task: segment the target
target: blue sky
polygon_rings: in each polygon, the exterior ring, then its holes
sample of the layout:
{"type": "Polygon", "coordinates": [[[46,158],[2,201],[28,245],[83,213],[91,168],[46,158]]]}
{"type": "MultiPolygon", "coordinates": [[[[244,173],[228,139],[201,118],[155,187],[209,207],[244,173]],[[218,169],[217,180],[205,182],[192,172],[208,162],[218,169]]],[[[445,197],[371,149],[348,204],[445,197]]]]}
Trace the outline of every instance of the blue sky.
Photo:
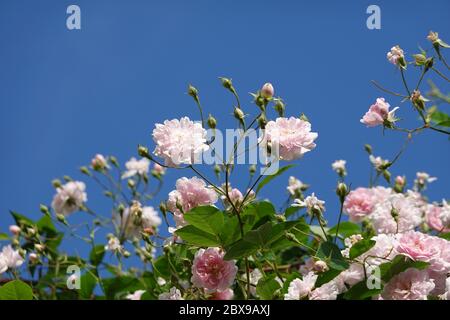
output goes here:
{"type": "MultiPolygon", "coordinates": [[[[318,132],[317,148],[305,156],[290,173],[311,185],[311,190],[327,202],[327,220],[336,221],[338,203],[334,192],[336,177],[330,166],[335,159],[346,159],[349,172],[347,180],[354,186],[367,185],[369,164],[362,145],[372,143],[376,154],[389,159],[400,149],[406,136],[395,132],[382,133],[381,128],[367,129],[358,121],[376,97],[385,96],[392,106],[399,106],[398,98],[384,95],[369,83],[373,78],[395,91],[402,91],[400,75],[385,57],[390,47],[399,43],[407,54],[416,53],[419,45],[430,47],[425,38],[429,30],[438,30],[444,40],[450,41],[449,1],[428,1],[426,11],[409,1],[205,1],[82,1],[34,1],[8,0],[0,3],[0,145],[2,152],[0,171],[0,229],[5,232],[11,221],[9,209],[38,218],[40,203],[50,204],[54,191],[49,181],[66,174],[78,179],[82,177],[77,168],[88,163],[95,153],[115,155],[122,163],[135,154],[137,143],[153,146],[150,136],[154,123],[186,115],[198,120],[197,110],[192,100],[185,93],[189,82],[199,89],[205,112],[214,114],[223,129],[235,125],[232,116],[233,98],[219,85],[218,76],[231,77],[241,97],[245,111],[254,115],[258,110],[247,93],[258,89],[265,82],[273,82],[276,92],[287,101],[287,114],[297,116],[304,112],[312,122],[313,131],[318,132]],[[66,28],[66,7],[74,3],[81,7],[82,29],[70,31],[66,28]],[[381,7],[381,30],[368,30],[366,9],[372,3],[381,7]]],[[[426,132],[415,138],[392,171],[393,174],[406,174],[411,182],[416,171],[426,171],[439,178],[427,192],[432,200],[440,200],[448,195],[450,149],[448,138],[434,132],[426,132]]],[[[285,200],[288,173],[261,194],[279,204],[285,200]]],[[[88,183],[89,205],[102,214],[109,216],[111,209],[92,183],[88,183]]],[[[167,173],[165,186],[153,205],[165,198],[183,172],[175,171],[167,173]]],[[[409,104],[401,104],[398,113],[408,128],[418,121],[409,104]]],[[[238,173],[231,181],[243,189],[247,181],[238,173]]],[[[408,80],[415,83],[419,74],[412,69],[407,72],[408,80]]],[[[444,88],[444,82],[434,76],[435,83],[444,88]]],[[[82,221],[87,216],[73,216],[73,221],[82,221]]]]}

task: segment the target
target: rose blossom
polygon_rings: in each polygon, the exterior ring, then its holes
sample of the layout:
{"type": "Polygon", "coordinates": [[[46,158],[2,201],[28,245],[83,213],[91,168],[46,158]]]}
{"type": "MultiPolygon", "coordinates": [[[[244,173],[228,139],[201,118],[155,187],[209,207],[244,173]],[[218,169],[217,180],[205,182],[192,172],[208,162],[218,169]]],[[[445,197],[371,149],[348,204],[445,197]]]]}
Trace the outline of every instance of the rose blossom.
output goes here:
{"type": "Polygon", "coordinates": [[[154,152],[154,154],[165,159],[165,164],[169,166],[176,166],[180,164],[192,164],[196,163],[203,152],[209,149],[209,147],[206,143],[207,132],[200,123],[195,123],[187,117],[180,118],[180,120],[176,119],[164,121],[164,124],[156,124],[152,135],[156,145],[154,152]]]}
{"type": "MultiPolygon", "coordinates": [[[[3,257],[3,262],[6,266],[6,267],[10,269],[14,269],[19,267],[23,264],[24,260],[24,259],[20,254],[18,250],[14,250],[11,245],[3,246],[0,256],[3,257]]],[[[1,267],[0,265],[0,269],[2,269],[1,267]]]]}
{"type": "Polygon", "coordinates": [[[122,250],[122,246],[119,239],[118,238],[114,236],[110,236],[109,240],[108,241],[107,245],[105,245],[105,250],[109,251],[113,251],[113,252],[117,251],[121,251],[122,250]]]}
{"type": "Polygon", "coordinates": [[[184,300],[182,297],[180,290],[175,287],[172,287],[169,292],[163,293],[159,295],[158,299],[161,300],[184,300]]]}
{"type": "Polygon", "coordinates": [[[415,231],[410,231],[401,235],[398,242],[397,252],[406,256],[415,261],[424,261],[430,263],[430,270],[441,272],[446,272],[450,270],[450,242],[444,239],[422,233],[415,231]]]}
{"type": "Polygon", "coordinates": [[[176,181],[176,190],[170,191],[167,206],[168,210],[174,213],[174,216],[177,226],[184,226],[186,223],[183,218],[183,214],[200,205],[208,205],[216,203],[218,199],[217,195],[215,191],[207,187],[204,181],[195,176],[189,179],[185,177],[181,178],[176,181]],[[177,206],[181,206],[182,212],[180,210],[177,206]]]}
{"type": "Polygon", "coordinates": [[[315,210],[316,211],[323,213],[325,210],[325,206],[324,208],[325,201],[319,200],[315,195],[315,193],[312,193],[311,196],[307,196],[304,201],[303,201],[299,199],[295,199],[293,206],[306,207],[308,212],[311,214],[313,214],[315,210]]]}
{"type": "Polygon", "coordinates": [[[391,111],[389,111],[390,105],[386,102],[384,98],[377,98],[375,104],[371,105],[369,109],[360,121],[360,122],[364,124],[368,127],[372,127],[384,124],[385,121],[394,122],[395,118],[394,114],[398,107],[395,108],[391,111]]]}
{"type": "Polygon", "coordinates": [[[142,295],[145,293],[145,290],[138,290],[131,294],[128,294],[126,297],[127,300],[141,300],[142,295]]]}
{"type": "Polygon", "coordinates": [[[297,159],[303,156],[303,154],[310,151],[316,147],[314,140],[318,137],[317,133],[311,131],[311,124],[308,122],[294,117],[286,118],[279,117],[274,121],[269,121],[266,126],[263,139],[261,141],[261,146],[266,148],[267,144],[271,144],[273,154],[276,155],[273,149],[278,150],[278,155],[280,159],[289,161],[297,159]]]}
{"type": "Polygon", "coordinates": [[[234,297],[234,291],[230,288],[223,291],[217,291],[213,293],[209,299],[210,300],[232,300],[234,297]]]}
{"type": "Polygon", "coordinates": [[[75,181],[69,181],[64,185],[56,189],[57,192],[54,197],[52,203],[53,208],[57,214],[62,214],[66,216],[80,209],[87,200],[87,195],[85,191],[86,187],[83,182],[75,181]]]}
{"type": "Polygon", "coordinates": [[[313,289],[318,276],[312,272],[310,272],[302,277],[304,279],[294,279],[290,284],[288,289],[288,293],[284,295],[284,300],[300,300],[306,297],[310,294],[313,289]]]}
{"type": "Polygon", "coordinates": [[[431,204],[427,206],[426,215],[426,219],[428,226],[435,230],[439,232],[447,233],[450,232],[450,204],[449,206],[444,199],[441,206],[435,204],[431,204]]]}
{"type": "Polygon", "coordinates": [[[336,300],[337,296],[340,292],[338,285],[336,281],[333,280],[323,285],[322,286],[313,290],[310,294],[310,300],[336,300]]]}
{"type": "Polygon", "coordinates": [[[225,261],[223,258],[225,253],[218,248],[209,248],[207,249],[199,249],[195,255],[192,267],[192,274],[191,281],[193,285],[199,288],[204,288],[210,290],[222,291],[228,289],[233,283],[237,272],[237,268],[234,261],[225,261]]]}
{"type": "Polygon", "coordinates": [[[122,174],[122,179],[126,179],[136,175],[142,176],[148,173],[149,169],[150,162],[148,159],[144,158],[137,160],[136,158],[132,157],[129,161],[125,163],[125,166],[127,170],[122,174]]]}
{"type": "Polygon", "coordinates": [[[7,264],[6,259],[0,252],[0,274],[1,274],[7,271],[8,267],[7,264]]]}
{"type": "Polygon", "coordinates": [[[337,160],[332,163],[332,169],[337,173],[341,175],[346,175],[346,160],[337,160]]]}
{"type": "Polygon", "coordinates": [[[391,279],[382,292],[381,297],[386,300],[426,300],[429,293],[434,289],[435,285],[433,280],[429,278],[428,272],[425,270],[419,270],[412,268],[410,268],[391,279]]]}
{"type": "Polygon", "coordinates": [[[363,218],[367,216],[371,213],[373,209],[375,204],[373,190],[368,188],[363,188],[361,187],[351,191],[347,196],[344,202],[344,210],[349,216],[351,221],[356,222],[360,222],[363,218]]]}
{"type": "Polygon", "coordinates": [[[387,53],[387,58],[392,64],[397,65],[398,61],[400,58],[404,58],[404,53],[400,46],[396,45],[397,46],[392,47],[390,51],[390,52],[387,53]]]}
{"type": "Polygon", "coordinates": [[[307,186],[300,181],[300,180],[293,176],[290,176],[288,181],[288,185],[287,188],[286,188],[291,195],[294,196],[300,191],[306,187],[307,186]]]}
{"type": "Polygon", "coordinates": [[[417,204],[417,199],[413,197],[398,193],[391,195],[384,201],[377,204],[372,212],[368,217],[377,233],[390,233],[405,232],[413,229],[420,225],[422,221],[422,210],[417,204]]]}
{"type": "Polygon", "coordinates": [[[120,230],[124,233],[126,238],[132,238],[136,237],[139,238],[142,231],[147,228],[154,228],[159,226],[163,222],[154,208],[149,206],[143,208],[140,203],[136,201],[132,206],[123,210],[122,215],[116,214],[115,222],[120,226],[120,230]]]}

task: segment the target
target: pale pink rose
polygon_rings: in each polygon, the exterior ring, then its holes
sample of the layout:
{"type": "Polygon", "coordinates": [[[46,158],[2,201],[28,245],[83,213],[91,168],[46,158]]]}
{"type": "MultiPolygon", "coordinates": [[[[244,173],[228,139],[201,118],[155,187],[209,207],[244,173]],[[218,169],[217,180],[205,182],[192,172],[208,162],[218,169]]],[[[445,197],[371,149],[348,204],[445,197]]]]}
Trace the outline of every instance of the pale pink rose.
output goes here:
{"type": "Polygon", "coordinates": [[[419,270],[411,268],[391,279],[384,289],[381,295],[384,300],[427,300],[427,297],[434,288],[435,286],[434,281],[429,276],[427,270],[419,270]]]}
{"type": "Polygon", "coordinates": [[[331,281],[327,283],[318,288],[314,289],[310,294],[309,299],[312,300],[336,300],[337,296],[340,292],[339,287],[336,281],[331,281]]]}
{"type": "Polygon", "coordinates": [[[373,211],[368,217],[374,228],[377,234],[384,233],[401,233],[412,230],[420,225],[423,220],[422,215],[422,209],[418,205],[416,198],[397,193],[391,195],[384,201],[376,205],[373,211]],[[398,216],[395,220],[394,216],[398,216]]]}
{"type": "Polygon", "coordinates": [[[192,274],[191,281],[194,286],[210,290],[223,291],[229,288],[233,283],[237,272],[237,268],[234,261],[226,261],[223,259],[224,253],[220,248],[209,248],[207,249],[199,249],[195,255],[192,267],[192,274]]]}
{"type": "Polygon", "coordinates": [[[0,251],[0,256],[2,256],[4,260],[4,264],[10,269],[14,269],[19,267],[23,264],[24,260],[24,259],[21,255],[18,250],[14,250],[12,246],[8,245],[3,247],[1,253],[0,251]]]}
{"type": "Polygon", "coordinates": [[[128,300],[141,300],[142,295],[145,293],[145,290],[138,290],[133,293],[127,295],[126,298],[128,300]]]}
{"type": "Polygon", "coordinates": [[[396,45],[397,46],[392,47],[390,51],[387,54],[387,58],[392,64],[397,65],[399,59],[404,57],[404,53],[400,46],[396,45]]]}
{"type": "Polygon", "coordinates": [[[290,176],[288,180],[288,185],[286,189],[287,189],[290,194],[294,196],[300,191],[307,186],[300,181],[300,180],[293,176],[290,176]]]}
{"type": "Polygon", "coordinates": [[[234,296],[234,294],[233,290],[229,288],[223,291],[217,291],[213,293],[209,299],[210,300],[233,300],[234,296]]]}
{"type": "Polygon", "coordinates": [[[348,269],[340,273],[338,276],[344,283],[350,286],[352,286],[361,281],[364,279],[364,269],[362,265],[358,263],[352,263],[348,269]]]}
{"type": "Polygon", "coordinates": [[[375,201],[372,190],[368,188],[363,188],[361,187],[351,191],[347,196],[344,203],[344,210],[349,216],[351,221],[355,222],[359,222],[371,213],[375,205],[375,201]]]}
{"type": "Polygon", "coordinates": [[[390,105],[386,102],[384,98],[377,98],[375,104],[371,105],[369,109],[360,121],[362,123],[369,127],[373,127],[378,125],[382,125],[386,120],[390,122],[394,122],[395,120],[394,112],[398,109],[398,107],[393,109],[392,111],[389,111],[390,105]]]}
{"type": "Polygon", "coordinates": [[[278,155],[280,159],[289,161],[297,159],[303,156],[303,154],[310,151],[316,147],[314,140],[318,137],[317,133],[311,131],[311,124],[308,122],[294,117],[286,118],[280,117],[273,121],[269,121],[266,126],[263,138],[261,142],[262,147],[266,148],[267,144],[271,144],[272,150],[272,154],[275,155],[278,148],[278,155]]]}
{"type": "Polygon", "coordinates": [[[443,207],[435,204],[431,204],[427,206],[426,215],[426,219],[428,226],[435,230],[439,232],[447,233],[450,232],[450,207],[444,200],[443,207]]]}
{"type": "Polygon", "coordinates": [[[309,273],[314,271],[315,261],[313,258],[306,258],[305,261],[305,263],[300,266],[299,269],[300,273],[304,276],[305,276],[309,273]]]}
{"type": "Polygon", "coordinates": [[[198,163],[203,152],[209,149],[209,147],[206,143],[207,131],[202,127],[201,123],[195,123],[187,117],[180,118],[180,120],[176,119],[164,121],[164,124],[156,124],[153,133],[153,139],[156,144],[154,154],[165,159],[165,164],[169,166],[177,166],[181,164],[191,164],[198,163]]]}
{"type": "Polygon", "coordinates": [[[300,300],[307,297],[313,289],[318,276],[311,272],[303,276],[303,279],[294,279],[290,284],[288,289],[288,293],[284,295],[284,300],[300,300]]]}
{"type": "Polygon", "coordinates": [[[196,177],[188,178],[184,177],[176,180],[176,190],[170,191],[167,206],[168,210],[174,213],[174,218],[178,226],[182,226],[186,225],[183,215],[196,207],[202,205],[208,205],[216,203],[218,199],[216,192],[210,188],[208,188],[203,180],[196,177]],[[182,211],[177,207],[181,205],[182,211]]]}
{"type": "MultiPolygon", "coordinates": [[[[231,191],[229,187],[228,190],[228,194],[229,198],[234,205],[235,206],[239,206],[242,202],[244,197],[242,193],[236,188],[232,188],[231,191]]],[[[226,195],[222,195],[221,198],[224,202],[227,208],[230,207],[230,202],[228,199],[226,195]]],[[[226,191],[226,187],[223,187],[224,191],[226,191]]]]}
{"type": "Polygon", "coordinates": [[[66,216],[80,209],[87,200],[87,195],[85,191],[86,187],[83,182],[75,181],[71,181],[56,189],[57,192],[54,197],[52,203],[53,208],[57,214],[62,214],[66,216]]]}
{"type": "Polygon", "coordinates": [[[127,179],[132,177],[136,175],[143,176],[147,174],[149,170],[150,161],[146,158],[143,158],[139,160],[133,157],[130,160],[125,163],[126,170],[122,175],[122,179],[127,179]]]}
{"type": "Polygon", "coordinates": [[[429,269],[438,272],[446,272],[450,271],[450,242],[444,239],[415,231],[411,231],[401,235],[398,243],[397,252],[406,256],[414,260],[424,261],[430,263],[429,269]]]}

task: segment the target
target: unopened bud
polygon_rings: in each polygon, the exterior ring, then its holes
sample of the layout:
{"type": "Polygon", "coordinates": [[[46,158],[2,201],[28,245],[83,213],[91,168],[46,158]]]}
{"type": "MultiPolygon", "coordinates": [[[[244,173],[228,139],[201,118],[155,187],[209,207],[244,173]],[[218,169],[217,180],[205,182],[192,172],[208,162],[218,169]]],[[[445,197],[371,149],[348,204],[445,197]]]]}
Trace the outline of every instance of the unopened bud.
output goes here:
{"type": "Polygon", "coordinates": [[[142,157],[148,157],[149,153],[148,148],[144,146],[140,145],[138,147],[138,154],[142,157]]]}
{"type": "Polygon", "coordinates": [[[148,235],[152,235],[156,232],[155,231],[153,227],[146,227],[148,228],[144,228],[143,231],[143,232],[148,235]]]}
{"type": "Polygon", "coordinates": [[[15,236],[19,235],[21,231],[21,228],[19,226],[15,225],[10,225],[9,228],[10,233],[14,235],[15,236]]]}
{"type": "Polygon", "coordinates": [[[52,179],[52,184],[54,188],[60,188],[62,185],[60,180],[58,179],[54,179],[53,181],[52,179]]]}
{"type": "Polygon", "coordinates": [[[160,211],[164,214],[166,214],[167,210],[167,206],[165,202],[163,201],[162,200],[159,206],[160,211]]]}
{"type": "Polygon", "coordinates": [[[385,180],[389,183],[390,183],[391,175],[391,174],[388,170],[384,170],[383,172],[383,176],[385,180]]]}
{"type": "Polygon", "coordinates": [[[134,189],[136,185],[135,181],[131,179],[128,179],[127,184],[130,189],[134,189]]]}
{"type": "Polygon", "coordinates": [[[198,90],[190,84],[189,83],[188,90],[188,94],[192,97],[198,102],[198,90]]]}
{"type": "Polygon", "coordinates": [[[275,219],[279,222],[284,222],[286,221],[286,217],[284,215],[278,214],[276,216],[275,214],[275,219]]]}
{"type": "Polygon", "coordinates": [[[221,169],[220,165],[216,164],[214,167],[214,173],[217,175],[215,176],[219,176],[221,172],[221,169]]]}
{"type": "Polygon", "coordinates": [[[34,263],[38,262],[39,258],[37,254],[35,253],[30,253],[28,257],[30,262],[33,264],[36,264],[34,263]]]}
{"type": "Polygon", "coordinates": [[[41,213],[46,214],[44,215],[49,215],[50,213],[48,207],[42,204],[41,203],[40,208],[41,213]]]}
{"type": "Polygon", "coordinates": [[[43,252],[45,250],[45,246],[42,244],[35,244],[34,247],[38,252],[43,252]]]}
{"type": "Polygon", "coordinates": [[[123,254],[124,257],[127,258],[131,256],[131,253],[128,251],[124,251],[123,254]]]}
{"type": "Polygon", "coordinates": [[[233,87],[231,79],[230,79],[223,77],[218,78],[220,79],[223,86],[224,87],[229,90],[232,90],[233,87]]]}
{"type": "Polygon", "coordinates": [[[310,122],[307,116],[303,113],[302,113],[299,118],[301,120],[308,122],[310,122]]]}
{"type": "Polygon", "coordinates": [[[119,164],[117,158],[113,156],[110,156],[109,159],[110,163],[114,165],[114,166],[118,168],[119,166],[119,164]]]}
{"type": "Polygon", "coordinates": [[[210,114],[207,120],[207,125],[208,123],[209,128],[214,129],[216,128],[217,124],[217,122],[215,118],[210,114]]]}
{"type": "Polygon", "coordinates": [[[268,122],[266,117],[264,113],[260,113],[262,114],[258,117],[258,124],[261,129],[265,129],[266,126],[268,122]]]}
{"type": "Polygon", "coordinates": [[[413,56],[415,61],[415,65],[417,66],[421,66],[425,64],[426,60],[426,56],[423,54],[414,54],[413,56]]]}
{"type": "Polygon", "coordinates": [[[69,176],[67,175],[64,175],[63,178],[66,182],[70,182],[74,180],[69,176]]]}
{"type": "Polygon", "coordinates": [[[252,176],[256,173],[256,169],[257,169],[255,164],[251,165],[249,168],[249,172],[251,176],[252,174],[252,176]]]}
{"type": "Polygon", "coordinates": [[[295,243],[298,243],[299,245],[300,242],[293,233],[286,232],[285,235],[286,239],[295,243]]]}
{"type": "Polygon", "coordinates": [[[108,165],[106,160],[104,156],[100,154],[96,154],[94,158],[91,161],[91,168],[97,171],[101,171],[108,168],[108,165]]]}
{"type": "Polygon", "coordinates": [[[329,269],[325,261],[319,260],[314,263],[314,270],[317,272],[321,273],[327,271],[329,269]]]}
{"type": "Polygon", "coordinates": [[[243,120],[245,116],[243,111],[239,107],[235,107],[234,112],[234,114],[235,118],[241,121],[243,120]]]}
{"type": "Polygon", "coordinates": [[[56,214],[56,217],[58,221],[66,225],[67,223],[65,216],[62,214],[56,214]]]}
{"type": "Polygon", "coordinates": [[[80,171],[81,173],[86,175],[88,176],[92,175],[91,174],[89,170],[86,166],[82,166],[81,168],[80,166],[80,171]]]}
{"type": "Polygon", "coordinates": [[[348,193],[348,188],[345,183],[342,183],[342,182],[338,184],[336,191],[336,193],[339,197],[341,201],[342,202],[343,202],[348,193]]]}
{"type": "Polygon", "coordinates": [[[106,197],[111,198],[113,198],[113,193],[110,191],[104,191],[104,193],[103,193],[106,197]]]}
{"type": "Polygon", "coordinates": [[[372,149],[371,145],[367,144],[365,144],[364,147],[365,151],[370,155],[372,154],[372,149]]]}
{"type": "Polygon", "coordinates": [[[270,83],[265,83],[261,89],[260,92],[262,97],[263,97],[266,99],[270,99],[273,97],[274,93],[274,88],[272,84],[270,83]]]}
{"type": "Polygon", "coordinates": [[[396,208],[392,207],[391,211],[391,215],[394,220],[398,223],[399,212],[398,211],[396,208]]]}
{"type": "Polygon", "coordinates": [[[416,107],[421,110],[424,110],[425,106],[425,100],[421,94],[419,90],[414,90],[411,96],[411,100],[416,107]]]}
{"type": "Polygon", "coordinates": [[[276,101],[274,107],[275,111],[277,112],[280,117],[284,117],[285,109],[285,105],[281,99],[276,99],[276,101]]]}

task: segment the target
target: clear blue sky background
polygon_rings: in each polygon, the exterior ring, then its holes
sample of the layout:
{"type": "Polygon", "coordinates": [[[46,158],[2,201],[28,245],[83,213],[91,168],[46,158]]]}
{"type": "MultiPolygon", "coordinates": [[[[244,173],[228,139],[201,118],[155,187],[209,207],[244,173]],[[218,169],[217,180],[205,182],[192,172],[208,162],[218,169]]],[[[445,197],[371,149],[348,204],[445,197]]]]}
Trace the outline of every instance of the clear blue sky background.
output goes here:
{"type": "MultiPolygon", "coordinates": [[[[338,203],[334,193],[337,178],[330,166],[335,159],[347,159],[349,172],[348,181],[354,186],[367,185],[369,164],[362,145],[372,143],[376,154],[392,159],[406,137],[399,133],[388,132],[383,136],[380,128],[367,129],[358,121],[375,99],[383,94],[369,83],[373,78],[396,91],[402,91],[399,72],[384,58],[392,45],[401,44],[407,54],[418,52],[418,46],[431,47],[425,38],[430,29],[439,31],[444,40],[450,41],[449,1],[430,1],[419,6],[412,1],[159,1],[82,1],[37,1],[5,0],[0,2],[0,142],[1,155],[0,178],[0,229],[4,232],[12,221],[7,210],[11,209],[38,218],[40,203],[50,204],[54,191],[49,181],[64,174],[83,179],[77,168],[88,163],[95,153],[113,154],[122,162],[135,155],[138,142],[153,146],[150,135],[155,122],[187,115],[198,120],[197,110],[192,100],[185,93],[189,81],[199,89],[206,113],[214,113],[222,127],[232,127],[235,122],[231,115],[233,99],[219,84],[217,76],[232,77],[247,112],[255,114],[256,108],[247,92],[255,91],[265,82],[270,81],[287,103],[287,114],[297,116],[303,112],[310,118],[314,132],[318,132],[317,148],[305,156],[290,173],[307,183],[327,204],[327,219],[336,221],[338,203]],[[66,28],[66,7],[73,3],[81,6],[82,30],[70,31],[66,28]],[[371,3],[381,6],[382,30],[368,30],[366,9],[371,3]]],[[[433,201],[448,197],[450,152],[448,138],[432,131],[416,137],[392,171],[396,174],[406,174],[411,182],[416,171],[426,171],[439,178],[428,191],[433,201]]],[[[88,183],[89,205],[107,217],[111,210],[93,183],[88,183]]],[[[286,198],[285,187],[289,173],[261,193],[280,205],[286,198]]],[[[175,180],[182,172],[168,172],[163,191],[154,202],[155,207],[173,189],[175,180]]],[[[409,104],[402,104],[398,116],[406,118],[405,126],[415,126],[416,117],[409,104]]],[[[240,173],[234,177],[233,184],[242,188],[247,182],[240,173]]],[[[407,73],[408,81],[417,81],[418,73],[411,68],[407,73]]],[[[70,217],[74,223],[83,221],[87,216],[81,214],[70,217]]],[[[392,106],[400,105],[397,97],[385,96],[392,106]]],[[[445,83],[435,77],[435,82],[444,89],[445,83]]],[[[70,242],[65,246],[71,250],[77,244],[70,242]]]]}

